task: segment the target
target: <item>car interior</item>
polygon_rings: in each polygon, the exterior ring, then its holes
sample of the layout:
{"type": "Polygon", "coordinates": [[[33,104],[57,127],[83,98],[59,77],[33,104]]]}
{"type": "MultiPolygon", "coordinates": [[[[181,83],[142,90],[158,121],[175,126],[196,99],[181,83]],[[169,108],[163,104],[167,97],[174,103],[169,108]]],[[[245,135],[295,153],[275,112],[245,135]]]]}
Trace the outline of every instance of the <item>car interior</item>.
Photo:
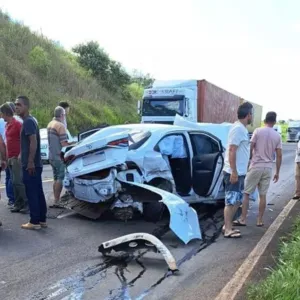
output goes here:
{"type": "Polygon", "coordinates": [[[181,196],[188,196],[190,192],[192,187],[192,183],[190,161],[190,156],[186,139],[183,134],[173,134],[165,137],[159,142],[158,147],[159,152],[160,152],[169,165],[174,179],[177,193],[181,196]]]}

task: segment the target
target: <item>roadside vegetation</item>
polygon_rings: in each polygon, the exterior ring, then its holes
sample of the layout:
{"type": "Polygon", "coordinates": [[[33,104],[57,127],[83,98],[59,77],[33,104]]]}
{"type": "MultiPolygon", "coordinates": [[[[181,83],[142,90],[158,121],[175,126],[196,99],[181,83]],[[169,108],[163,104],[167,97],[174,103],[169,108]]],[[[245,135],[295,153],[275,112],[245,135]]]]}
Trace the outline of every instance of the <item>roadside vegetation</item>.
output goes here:
{"type": "Polygon", "coordinates": [[[274,269],[270,269],[270,275],[258,284],[251,286],[248,291],[248,300],[270,300],[274,299],[283,300],[293,300],[300,299],[300,289],[299,285],[300,279],[300,217],[296,219],[291,235],[287,237],[288,242],[281,242],[280,249],[277,265],[274,269]]]}
{"type": "Polygon", "coordinates": [[[31,32],[29,28],[13,20],[0,10],[0,85],[1,103],[14,99],[19,95],[27,95],[32,103],[32,113],[38,120],[41,128],[46,126],[52,117],[55,106],[61,101],[67,101],[71,103],[71,111],[68,122],[70,131],[74,134],[79,131],[104,123],[113,124],[139,121],[137,113],[137,101],[142,95],[143,87],[149,85],[152,81],[149,75],[142,75],[135,71],[131,74],[127,73],[120,63],[115,61],[95,42],[74,46],[73,53],[66,51],[56,42],[50,40],[39,34],[31,32]]]}

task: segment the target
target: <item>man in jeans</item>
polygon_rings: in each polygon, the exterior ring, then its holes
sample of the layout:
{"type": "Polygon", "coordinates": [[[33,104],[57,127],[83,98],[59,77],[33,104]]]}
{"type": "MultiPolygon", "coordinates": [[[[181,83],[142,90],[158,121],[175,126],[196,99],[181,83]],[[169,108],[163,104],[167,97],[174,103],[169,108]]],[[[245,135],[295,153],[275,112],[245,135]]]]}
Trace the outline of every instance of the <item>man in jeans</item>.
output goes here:
{"type": "Polygon", "coordinates": [[[244,200],[243,198],[242,214],[240,218],[232,223],[235,225],[246,226],[246,220],[249,204],[249,195],[253,193],[258,186],[259,198],[259,212],[257,220],[257,226],[263,226],[263,217],[266,206],[266,197],[269,187],[272,175],[273,159],[273,153],[276,152],[276,171],[273,180],[276,184],[279,178],[279,174],[282,160],[282,142],[280,134],[272,128],[276,123],[277,114],[274,112],[267,112],[265,120],[265,127],[255,129],[251,141],[251,161],[245,181],[244,200]]]}
{"type": "Polygon", "coordinates": [[[244,179],[247,172],[250,154],[250,144],[248,132],[246,126],[251,124],[253,116],[253,107],[251,103],[245,102],[239,106],[237,114],[238,114],[238,121],[234,124],[229,133],[227,146],[225,156],[225,161],[223,170],[224,172],[225,196],[224,221],[223,232],[225,238],[240,238],[241,236],[239,230],[234,230],[232,227],[233,218],[238,208],[242,203],[244,184],[244,179]]]}
{"type": "Polygon", "coordinates": [[[300,200],[300,139],[297,146],[295,161],[295,174],[296,186],[296,190],[295,194],[293,198],[295,200],[300,200]]]}
{"type": "Polygon", "coordinates": [[[12,182],[14,199],[15,199],[14,206],[11,210],[11,212],[19,212],[27,207],[27,199],[25,189],[22,178],[22,171],[21,164],[19,159],[20,153],[20,136],[22,124],[14,118],[14,113],[11,107],[7,102],[0,107],[0,111],[6,123],[5,130],[6,145],[8,162],[7,163],[8,168],[10,173],[10,177],[12,182]]]}
{"type": "Polygon", "coordinates": [[[61,192],[62,192],[62,183],[64,179],[65,173],[65,167],[64,163],[61,158],[61,152],[62,148],[74,144],[68,142],[68,138],[66,128],[64,123],[65,119],[65,109],[59,106],[55,108],[53,120],[47,125],[48,134],[49,156],[49,160],[53,170],[54,183],[53,184],[54,200],[54,204],[49,208],[62,208],[59,204],[61,192]]]}
{"type": "Polygon", "coordinates": [[[39,229],[47,227],[46,220],[47,207],[43,190],[42,177],[42,166],[40,146],[40,139],[39,128],[34,118],[29,113],[30,104],[29,99],[25,96],[19,96],[16,100],[15,107],[16,105],[16,113],[23,119],[23,123],[21,131],[21,161],[23,172],[23,181],[25,186],[30,212],[30,221],[27,223],[20,226],[24,229],[39,229]]]}

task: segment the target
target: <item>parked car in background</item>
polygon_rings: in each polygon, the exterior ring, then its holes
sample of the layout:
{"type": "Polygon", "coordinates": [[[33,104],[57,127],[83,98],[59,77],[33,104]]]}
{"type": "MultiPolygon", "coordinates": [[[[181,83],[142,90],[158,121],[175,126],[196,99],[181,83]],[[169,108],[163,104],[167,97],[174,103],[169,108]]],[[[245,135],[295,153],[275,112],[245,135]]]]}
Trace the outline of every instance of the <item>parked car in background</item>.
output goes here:
{"type": "MultiPolygon", "coordinates": [[[[48,164],[49,162],[49,150],[48,139],[47,128],[43,128],[41,129],[40,130],[41,148],[41,158],[43,162],[44,163],[48,164]]],[[[77,136],[73,137],[67,129],[67,133],[69,142],[75,141],[76,142],[78,141],[78,137],[77,136]]]]}

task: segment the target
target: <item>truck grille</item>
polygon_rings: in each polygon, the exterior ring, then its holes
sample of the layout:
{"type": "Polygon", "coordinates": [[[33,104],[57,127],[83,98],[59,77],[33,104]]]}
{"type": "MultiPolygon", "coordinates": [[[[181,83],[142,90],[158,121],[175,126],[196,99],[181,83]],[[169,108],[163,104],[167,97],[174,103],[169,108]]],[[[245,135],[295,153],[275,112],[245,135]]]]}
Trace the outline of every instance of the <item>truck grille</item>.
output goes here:
{"type": "Polygon", "coordinates": [[[173,121],[144,121],[144,123],[151,124],[155,124],[153,123],[158,124],[167,124],[171,125],[175,122],[173,121]]]}

